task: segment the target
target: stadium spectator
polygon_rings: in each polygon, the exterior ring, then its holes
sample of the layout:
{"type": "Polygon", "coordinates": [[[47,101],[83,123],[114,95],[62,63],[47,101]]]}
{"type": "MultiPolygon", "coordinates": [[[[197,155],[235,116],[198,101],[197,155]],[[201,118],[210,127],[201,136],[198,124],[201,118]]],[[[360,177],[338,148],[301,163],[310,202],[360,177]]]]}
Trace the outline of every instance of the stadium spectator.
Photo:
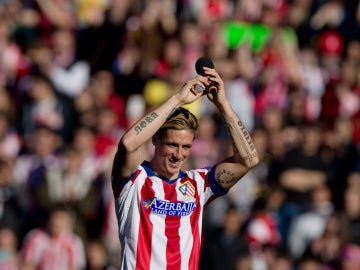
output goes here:
{"type": "Polygon", "coordinates": [[[80,270],[84,268],[86,262],[84,244],[80,237],[73,232],[74,220],[75,216],[69,208],[65,206],[60,205],[53,207],[49,214],[46,227],[35,228],[26,235],[21,248],[21,261],[22,269],[39,269],[80,270]]]}

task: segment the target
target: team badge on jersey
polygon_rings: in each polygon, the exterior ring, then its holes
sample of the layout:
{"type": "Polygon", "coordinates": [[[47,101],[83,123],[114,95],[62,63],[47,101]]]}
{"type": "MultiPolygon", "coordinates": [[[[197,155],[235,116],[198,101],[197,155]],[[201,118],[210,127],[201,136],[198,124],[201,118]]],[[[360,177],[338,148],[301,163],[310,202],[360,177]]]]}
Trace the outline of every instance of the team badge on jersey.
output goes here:
{"type": "Polygon", "coordinates": [[[194,197],[195,193],[195,189],[194,187],[190,181],[186,181],[186,182],[179,186],[178,189],[181,194],[186,197],[194,197]]]}

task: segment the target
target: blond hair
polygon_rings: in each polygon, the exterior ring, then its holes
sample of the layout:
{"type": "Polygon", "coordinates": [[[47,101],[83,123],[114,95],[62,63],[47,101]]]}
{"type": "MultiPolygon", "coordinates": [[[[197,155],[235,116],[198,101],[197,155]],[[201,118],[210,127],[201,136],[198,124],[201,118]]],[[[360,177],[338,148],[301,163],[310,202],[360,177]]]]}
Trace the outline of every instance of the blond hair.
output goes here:
{"type": "Polygon", "coordinates": [[[180,107],[175,109],[165,122],[160,128],[156,134],[160,137],[161,137],[166,130],[171,129],[181,130],[188,129],[194,131],[194,137],[199,125],[197,117],[192,113],[188,110],[182,107],[180,107]]]}

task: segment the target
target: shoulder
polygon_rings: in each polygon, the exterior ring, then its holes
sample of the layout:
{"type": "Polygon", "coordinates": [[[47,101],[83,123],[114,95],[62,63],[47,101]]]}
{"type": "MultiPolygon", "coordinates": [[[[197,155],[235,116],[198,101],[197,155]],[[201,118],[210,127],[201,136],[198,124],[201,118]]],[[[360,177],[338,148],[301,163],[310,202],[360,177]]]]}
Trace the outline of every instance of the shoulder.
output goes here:
{"type": "Polygon", "coordinates": [[[138,166],[136,169],[129,177],[123,178],[116,177],[116,175],[112,173],[111,176],[111,180],[113,185],[123,186],[124,185],[133,179],[138,177],[139,175],[140,174],[145,172],[147,175],[149,170],[150,172],[150,167],[146,165],[149,162],[145,161],[139,165],[138,166]]]}
{"type": "Polygon", "coordinates": [[[213,167],[202,167],[204,168],[191,169],[184,172],[186,175],[192,178],[194,178],[198,176],[202,176],[205,177],[208,173],[209,175],[209,173],[213,167]]]}
{"type": "Polygon", "coordinates": [[[226,188],[226,190],[220,187],[215,178],[216,166],[217,165],[210,167],[199,168],[201,169],[199,169],[189,170],[185,172],[188,178],[189,178],[197,182],[197,185],[203,185],[204,190],[211,189],[212,192],[217,196],[221,196],[225,195],[228,191],[226,188]]]}
{"type": "Polygon", "coordinates": [[[48,234],[44,230],[36,228],[37,229],[33,229],[27,233],[24,239],[24,242],[29,244],[43,242],[47,241],[49,238],[48,234]]]}

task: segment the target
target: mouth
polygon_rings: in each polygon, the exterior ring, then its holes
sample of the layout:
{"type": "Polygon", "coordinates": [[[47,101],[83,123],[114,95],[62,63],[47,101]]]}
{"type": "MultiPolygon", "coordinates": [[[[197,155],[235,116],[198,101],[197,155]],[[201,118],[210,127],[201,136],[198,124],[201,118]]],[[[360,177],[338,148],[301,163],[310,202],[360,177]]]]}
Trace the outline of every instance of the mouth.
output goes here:
{"type": "Polygon", "coordinates": [[[180,167],[180,166],[182,162],[179,160],[169,160],[169,163],[171,167],[176,168],[180,167]]]}

